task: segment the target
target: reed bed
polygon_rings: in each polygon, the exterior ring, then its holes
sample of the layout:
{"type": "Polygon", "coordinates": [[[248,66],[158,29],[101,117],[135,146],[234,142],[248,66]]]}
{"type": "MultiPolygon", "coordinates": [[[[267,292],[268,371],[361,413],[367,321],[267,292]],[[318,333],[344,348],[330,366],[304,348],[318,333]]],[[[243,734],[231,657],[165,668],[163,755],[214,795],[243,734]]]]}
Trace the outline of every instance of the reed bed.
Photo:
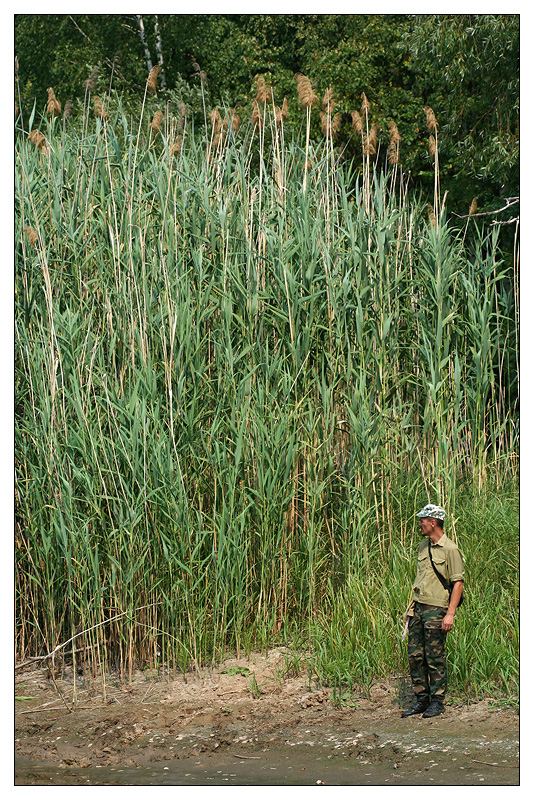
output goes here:
{"type": "MultiPolygon", "coordinates": [[[[414,514],[426,501],[443,503],[453,515],[448,531],[468,554],[468,603],[458,615],[462,647],[453,658],[453,679],[459,684],[513,683],[515,632],[517,411],[515,266],[504,265],[494,228],[486,232],[472,218],[469,237],[450,225],[442,205],[431,224],[423,204],[408,192],[397,157],[386,175],[372,169],[368,104],[362,108],[367,151],[360,171],[334,157],[333,95],[324,95],[325,142],[317,144],[310,138],[310,116],[317,98],[303,78],[298,79],[306,121],[304,141],[284,137],[284,117],[268,87],[259,86],[255,124],[235,124],[232,111],[214,114],[199,133],[183,117],[176,126],[145,99],[141,119],[132,123],[120,109],[94,98],[95,115],[87,102],[82,134],[44,113],[35,138],[33,115],[16,138],[16,560],[17,660],[48,653],[73,638],[70,657],[93,674],[117,667],[126,682],[137,667],[162,661],[179,671],[219,658],[226,648],[245,650],[299,633],[314,650],[318,674],[331,681],[363,684],[387,669],[398,668],[403,652],[397,628],[413,566],[414,514]],[[476,546],[487,539],[487,520],[476,526],[476,511],[489,495],[513,497],[504,507],[507,548],[495,547],[499,562],[489,582],[477,564],[476,546]],[[479,648],[481,641],[494,644],[502,656],[479,648]]],[[[397,156],[400,136],[391,134],[397,156]]]]}

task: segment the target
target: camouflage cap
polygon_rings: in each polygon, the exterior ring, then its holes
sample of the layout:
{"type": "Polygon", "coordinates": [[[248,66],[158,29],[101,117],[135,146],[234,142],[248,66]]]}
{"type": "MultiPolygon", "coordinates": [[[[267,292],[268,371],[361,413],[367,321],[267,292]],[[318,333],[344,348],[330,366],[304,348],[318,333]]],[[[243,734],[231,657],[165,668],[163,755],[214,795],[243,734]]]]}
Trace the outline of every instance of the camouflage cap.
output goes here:
{"type": "Polygon", "coordinates": [[[441,520],[445,520],[445,513],[444,509],[438,506],[431,504],[427,504],[421,511],[416,514],[417,517],[434,518],[441,520]]]}

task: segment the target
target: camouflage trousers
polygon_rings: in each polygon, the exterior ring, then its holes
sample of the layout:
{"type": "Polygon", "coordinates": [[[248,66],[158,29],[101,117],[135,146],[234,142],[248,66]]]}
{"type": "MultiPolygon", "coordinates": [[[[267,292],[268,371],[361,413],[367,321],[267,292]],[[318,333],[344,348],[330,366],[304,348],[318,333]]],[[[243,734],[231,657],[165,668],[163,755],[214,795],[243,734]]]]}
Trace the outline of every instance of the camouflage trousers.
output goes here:
{"type": "Polygon", "coordinates": [[[408,656],[413,690],[418,700],[424,698],[443,702],[447,687],[447,673],[445,653],[445,647],[446,633],[441,630],[441,623],[446,613],[446,609],[415,603],[414,616],[410,618],[408,632],[408,656]]]}

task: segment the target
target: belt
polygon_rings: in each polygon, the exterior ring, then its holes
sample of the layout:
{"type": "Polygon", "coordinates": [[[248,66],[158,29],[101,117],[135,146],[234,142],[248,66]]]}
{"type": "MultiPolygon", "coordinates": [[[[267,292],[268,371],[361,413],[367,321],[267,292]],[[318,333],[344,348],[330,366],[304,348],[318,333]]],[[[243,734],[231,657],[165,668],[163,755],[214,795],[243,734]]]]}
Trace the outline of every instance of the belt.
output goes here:
{"type": "Polygon", "coordinates": [[[419,606],[422,610],[431,610],[440,609],[444,608],[444,607],[436,605],[421,603],[417,601],[415,601],[415,605],[419,606]]]}

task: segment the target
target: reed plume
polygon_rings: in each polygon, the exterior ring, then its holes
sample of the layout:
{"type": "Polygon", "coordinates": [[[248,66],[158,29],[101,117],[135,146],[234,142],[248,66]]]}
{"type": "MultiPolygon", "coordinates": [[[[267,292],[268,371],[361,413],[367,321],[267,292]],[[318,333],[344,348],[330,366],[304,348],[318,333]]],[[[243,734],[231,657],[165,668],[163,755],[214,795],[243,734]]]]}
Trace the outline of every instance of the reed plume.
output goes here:
{"type": "MultiPolygon", "coordinates": [[[[231,126],[235,134],[237,132],[241,123],[241,119],[239,115],[233,107],[228,110],[228,116],[231,126]]],[[[224,124],[226,129],[228,127],[228,120],[225,118],[224,124]]]]}
{"type": "Polygon", "coordinates": [[[362,117],[364,117],[369,114],[370,106],[370,104],[366,95],[363,91],[360,97],[362,97],[362,101],[361,110],[360,112],[362,117]]]}
{"type": "Polygon", "coordinates": [[[56,97],[53,88],[49,87],[47,90],[48,94],[47,113],[49,117],[56,117],[61,115],[61,105],[60,101],[56,97]]]}
{"type": "Polygon", "coordinates": [[[94,114],[95,118],[100,118],[104,121],[107,121],[109,117],[108,113],[103,107],[102,101],[101,101],[100,97],[95,95],[93,98],[94,110],[94,114]]]}
{"type": "Polygon", "coordinates": [[[351,112],[352,123],[352,127],[354,131],[357,135],[361,135],[363,132],[363,123],[360,115],[358,111],[355,110],[351,112]]]}
{"type": "Polygon", "coordinates": [[[181,153],[182,145],[182,135],[179,135],[172,145],[170,149],[170,155],[173,156],[177,156],[181,153]]]}
{"type": "Polygon", "coordinates": [[[156,94],[157,90],[157,81],[158,75],[161,70],[161,65],[155,65],[151,70],[148,77],[147,82],[147,87],[148,91],[152,94],[156,94]]]}
{"type": "Polygon", "coordinates": [[[84,82],[84,86],[87,92],[92,92],[96,89],[97,80],[99,72],[99,68],[95,66],[92,70],[88,78],[84,82]]]}
{"type": "Polygon", "coordinates": [[[152,132],[157,133],[160,131],[163,117],[163,114],[161,110],[157,110],[154,115],[151,124],[151,128],[152,132]]]}
{"type": "Polygon", "coordinates": [[[422,108],[425,111],[427,123],[427,126],[430,131],[437,131],[439,127],[435,116],[433,110],[428,105],[422,108]]]}
{"type": "Polygon", "coordinates": [[[217,135],[221,131],[223,127],[223,123],[221,117],[218,107],[215,107],[209,114],[212,124],[212,130],[214,135],[217,135]]]}
{"type": "Polygon", "coordinates": [[[398,145],[390,141],[387,151],[387,157],[390,164],[394,165],[398,164],[399,160],[399,150],[398,145]]]}
{"type": "Polygon", "coordinates": [[[328,113],[333,113],[335,103],[332,91],[329,86],[325,91],[322,102],[322,106],[324,110],[330,112],[328,113]]]}
{"type": "Polygon", "coordinates": [[[30,226],[26,226],[25,228],[25,232],[29,239],[31,245],[36,247],[38,243],[38,235],[36,231],[30,226]]]}
{"type": "Polygon", "coordinates": [[[287,119],[288,111],[288,104],[287,99],[285,96],[282,107],[275,106],[275,120],[277,127],[280,127],[283,122],[287,119]]]}
{"type": "Polygon", "coordinates": [[[261,127],[263,122],[262,117],[257,100],[253,100],[252,123],[254,127],[261,127]]]}
{"type": "Polygon", "coordinates": [[[477,199],[478,198],[474,197],[470,205],[469,211],[469,215],[472,215],[476,213],[478,208],[477,199]]]}
{"type": "Polygon", "coordinates": [[[256,98],[259,104],[260,103],[272,102],[273,97],[272,94],[272,88],[266,84],[265,80],[261,75],[257,79],[257,93],[256,98]]]}
{"type": "Polygon", "coordinates": [[[37,129],[33,129],[29,135],[28,138],[37,149],[42,152],[46,152],[47,148],[47,144],[46,139],[43,133],[37,129]]]}
{"type": "Polygon", "coordinates": [[[338,131],[341,125],[342,118],[342,114],[338,113],[332,118],[327,114],[323,111],[320,111],[322,133],[326,136],[328,134],[330,137],[334,138],[338,131]]]}
{"type": "Polygon", "coordinates": [[[388,128],[390,136],[390,140],[387,152],[388,160],[392,165],[398,164],[399,158],[399,147],[401,139],[398,129],[394,121],[389,121],[388,128]]]}
{"type": "Polygon", "coordinates": [[[187,114],[187,107],[181,100],[178,104],[179,118],[177,124],[177,132],[180,133],[182,132],[184,127],[185,121],[187,114]]]}
{"type": "Polygon", "coordinates": [[[434,159],[436,154],[436,141],[434,135],[431,134],[429,138],[429,153],[432,159],[434,159]]]}
{"type": "Polygon", "coordinates": [[[303,108],[311,108],[316,105],[319,99],[317,95],[314,92],[310,80],[305,76],[298,72],[295,76],[297,83],[298,94],[300,103],[303,108]]]}
{"type": "Polygon", "coordinates": [[[364,147],[364,155],[367,156],[376,154],[377,138],[379,127],[377,123],[374,123],[371,128],[369,135],[366,137],[364,147]]]}
{"type": "Polygon", "coordinates": [[[394,121],[390,121],[388,125],[388,129],[390,134],[390,141],[395,144],[400,143],[401,139],[397,126],[394,121]]]}
{"type": "Polygon", "coordinates": [[[72,100],[69,99],[65,104],[63,115],[64,119],[68,119],[71,116],[72,112],[72,104],[73,106],[72,100]]]}

